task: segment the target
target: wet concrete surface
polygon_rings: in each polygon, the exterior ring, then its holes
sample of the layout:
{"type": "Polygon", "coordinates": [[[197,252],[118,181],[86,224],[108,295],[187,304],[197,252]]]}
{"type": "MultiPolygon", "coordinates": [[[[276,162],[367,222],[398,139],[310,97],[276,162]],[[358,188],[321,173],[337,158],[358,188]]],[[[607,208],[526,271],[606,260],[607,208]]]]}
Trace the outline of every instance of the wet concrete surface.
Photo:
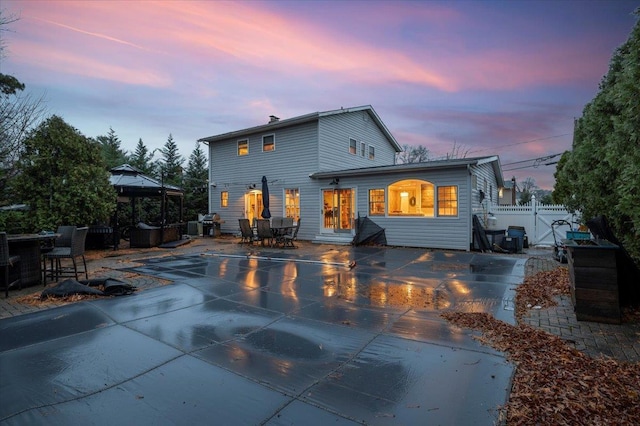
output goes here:
{"type": "Polygon", "coordinates": [[[398,249],[345,247],[338,250],[255,252],[248,255],[220,252],[195,253],[143,260],[126,270],[175,281],[171,284],[128,296],[94,300],[0,320],[0,421],[4,424],[318,424],[498,424],[500,406],[507,401],[514,367],[506,361],[503,354],[476,342],[469,330],[459,329],[439,317],[446,310],[485,312],[513,324],[514,289],[523,279],[526,258],[489,254],[398,249]]]}

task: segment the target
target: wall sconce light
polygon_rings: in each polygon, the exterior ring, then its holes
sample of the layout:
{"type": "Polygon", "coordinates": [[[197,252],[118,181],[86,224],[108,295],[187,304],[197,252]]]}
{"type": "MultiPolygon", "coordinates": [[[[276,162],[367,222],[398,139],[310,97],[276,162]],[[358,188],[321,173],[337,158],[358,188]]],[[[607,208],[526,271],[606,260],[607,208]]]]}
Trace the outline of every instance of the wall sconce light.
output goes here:
{"type": "Polygon", "coordinates": [[[334,178],[330,183],[330,185],[339,185],[339,183],[340,179],[338,178],[334,178]]]}

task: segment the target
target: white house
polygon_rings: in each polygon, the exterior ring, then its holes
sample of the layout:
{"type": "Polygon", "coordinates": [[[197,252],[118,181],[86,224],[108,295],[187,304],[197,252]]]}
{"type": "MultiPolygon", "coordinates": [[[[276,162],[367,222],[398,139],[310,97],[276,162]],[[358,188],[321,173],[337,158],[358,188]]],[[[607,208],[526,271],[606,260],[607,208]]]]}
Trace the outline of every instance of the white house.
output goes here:
{"type": "Polygon", "coordinates": [[[472,214],[482,212],[486,203],[498,201],[498,190],[504,186],[499,158],[495,156],[446,160],[407,164],[395,164],[395,155],[402,149],[371,105],[323,112],[318,112],[283,120],[272,116],[267,124],[200,139],[209,146],[209,209],[223,217],[222,232],[238,232],[238,218],[259,218],[263,208],[261,180],[265,175],[269,188],[269,206],[272,216],[284,216],[302,219],[298,239],[320,242],[350,243],[355,233],[355,221],[358,216],[366,216],[383,228],[389,245],[469,250],[472,242],[472,214]]]}

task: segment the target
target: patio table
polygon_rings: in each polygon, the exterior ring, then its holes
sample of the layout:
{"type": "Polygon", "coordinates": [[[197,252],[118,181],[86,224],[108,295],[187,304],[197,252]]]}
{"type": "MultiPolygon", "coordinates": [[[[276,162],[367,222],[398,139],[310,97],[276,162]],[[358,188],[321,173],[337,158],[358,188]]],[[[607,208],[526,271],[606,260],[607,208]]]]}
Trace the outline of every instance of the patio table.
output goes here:
{"type": "Polygon", "coordinates": [[[32,286],[42,282],[41,259],[41,245],[43,242],[52,241],[59,237],[62,234],[52,233],[50,234],[11,234],[7,236],[9,246],[9,250],[12,255],[19,255],[21,259],[20,265],[21,271],[21,286],[32,286]]]}

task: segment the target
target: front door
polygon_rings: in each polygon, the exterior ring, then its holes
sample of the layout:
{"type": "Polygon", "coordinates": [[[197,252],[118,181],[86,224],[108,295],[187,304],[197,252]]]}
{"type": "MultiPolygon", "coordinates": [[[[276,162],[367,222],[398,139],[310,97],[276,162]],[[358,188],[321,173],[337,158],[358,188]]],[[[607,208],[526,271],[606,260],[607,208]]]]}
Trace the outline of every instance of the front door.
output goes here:
{"type": "Polygon", "coordinates": [[[351,232],[354,225],[354,199],[355,191],[351,188],[338,188],[334,189],[327,189],[323,190],[323,202],[324,206],[323,213],[323,228],[325,231],[342,232],[351,232]]]}
{"type": "Polygon", "coordinates": [[[258,190],[254,190],[245,194],[245,216],[253,225],[254,219],[259,219],[261,214],[263,210],[262,192],[258,190]]]}

